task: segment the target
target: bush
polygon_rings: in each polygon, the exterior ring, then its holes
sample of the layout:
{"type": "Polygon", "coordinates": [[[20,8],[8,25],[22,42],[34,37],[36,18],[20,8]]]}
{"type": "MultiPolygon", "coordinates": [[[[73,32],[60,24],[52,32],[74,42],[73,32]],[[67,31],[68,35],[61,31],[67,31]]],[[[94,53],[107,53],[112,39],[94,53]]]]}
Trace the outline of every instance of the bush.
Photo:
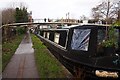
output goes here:
{"type": "Polygon", "coordinates": [[[23,26],[22,28],[20,27],[17,28],[17,33],[20,34],[24,34],[25,32],[25,28],[23,26]]]}

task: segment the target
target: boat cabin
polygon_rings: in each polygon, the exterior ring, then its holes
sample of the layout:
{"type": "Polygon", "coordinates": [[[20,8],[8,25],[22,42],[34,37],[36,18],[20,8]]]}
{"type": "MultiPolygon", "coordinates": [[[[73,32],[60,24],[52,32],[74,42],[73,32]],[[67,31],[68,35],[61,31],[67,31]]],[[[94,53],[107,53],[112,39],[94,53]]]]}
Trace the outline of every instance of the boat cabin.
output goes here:
{"type": "MultiPolygon", "coordinates": [[[[86,57],[93,57],[106,56],[106,53],[104,53],[101,47],[103,42],[105,41],[106,37],[106,35],[109,33],[106,33],[106,28],[110,27],[111,26],[99,25],[73,25],[71,26],[63,27],[60,29],[42,29],[38,30],[38,35],[39,35],[51,42],[57,46],[68,51],[68,53],[75,54],[76,56],[80,54],[86,57]]],[[[115,48],[116,48],[116,52],[120,53],[120,27],[114,27],[114,33],[115,31],[114,37],[116,41],[116,45],[117,44],[115,48]]]]}

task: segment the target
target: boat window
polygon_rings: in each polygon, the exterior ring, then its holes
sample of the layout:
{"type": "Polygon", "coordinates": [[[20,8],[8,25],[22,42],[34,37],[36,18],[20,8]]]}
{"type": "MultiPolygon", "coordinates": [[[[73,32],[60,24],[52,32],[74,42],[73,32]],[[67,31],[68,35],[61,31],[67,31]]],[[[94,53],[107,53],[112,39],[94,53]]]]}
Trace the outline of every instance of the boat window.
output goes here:
{"type": "Polygon", "coordinates": [[[99,29],[98,32],[98,37],[97,35],[98,41],[97,39],[99,45],[100,44],[105,40],[106,33],[106,30],[104,29],[99,29]]]}
{"type": "Polygon", "coordinates": [[[59,33],[55,33],[54,42],[59,43],[59,39],[60,35],[59,33]]]}
{"type": "Polygon", "coordinates": [[[50,35],[48,31],[47,33],[47,37],[49,40],[49,35],[50,35]]]}
{"type": "Polygon", "coordinates": [[[65,31],[61,31],[63,32],[59,32],[61,33],[59,34],[63,36],[60,36],[59,40],[59,44],[63,47],[65,47],[65,45],[67,41],[66,42],[67,38],[66,40],[67,36],[67,32],[65,31]]]}
{"type": "Polygon", "coordinates": [[[40,34],[40,31],[38,31],[38,34],[40,34]]]}
{"type": "Polygon", "coordinates": [[[54,33],[52,32],[50,32],[49,39],[50,41],[54,41],[54,33]]]}
{"type": "Polygon", "coordinates": [[[45,31],[43,36],[45,39],[46,33],[45,31]]]}
{"type": "Polygon", "coordinates": [[[88,51],[89,42],[91,29],[74,29],[72,38],[71,47],[73,50],[79,50],[88,51]]]}
{"type": "Polygon", "coordinates": [[[40,31],[40,35],[43,36],[43,31],[40,31]]]}

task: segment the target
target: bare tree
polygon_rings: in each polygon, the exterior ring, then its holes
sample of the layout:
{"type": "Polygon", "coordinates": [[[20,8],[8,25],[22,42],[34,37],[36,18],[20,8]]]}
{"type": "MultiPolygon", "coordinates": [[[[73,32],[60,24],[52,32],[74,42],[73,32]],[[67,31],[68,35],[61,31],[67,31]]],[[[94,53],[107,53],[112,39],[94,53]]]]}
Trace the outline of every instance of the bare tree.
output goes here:
{"type": "Polygon", "coordinates": [[[27,8],[27,4],[23,2],[17,2],[19,3],[11,2],[8,4],[8,8],[3,9],[2,12],[2,24],[14,23],[15,21],[15,17],[16,7],[20,8],[21,9],[27,8]]]}
{"type": "Polygon", "coordinates": [[[118,11],[118,20],[120,23],[120,2],[119,0],[118,6],[119,10],[118,11]]]}
{"type": "Polygon", "coordinates": [[[15,15],[15,9],[11,8],[6,9],[2,10],[2,23],[4,24],[13,23],[15,20],[14,13],[15,15]]]}
{"type": "Polygon", "coordinates": [[[102,14],[101,16],[100,12],[96,11],[98,10],[98,7],[94,7],[96,8],[92,8],[92,17],[97,21],[102,18],[102,14]]]}
{"type": "Polygon", "coordinates": [[[104,1],[100,4],[93,8],[92,7],[92,11],[93,17],[98,19],[101,18],[106,20],[106,23],[110,23],[110,19],[111,21],[114,17],[116,19],[117,18],[118,8],[117,6],[116,8],[117,2],[113,2],[109,0],[105,1],[104,1]]]}

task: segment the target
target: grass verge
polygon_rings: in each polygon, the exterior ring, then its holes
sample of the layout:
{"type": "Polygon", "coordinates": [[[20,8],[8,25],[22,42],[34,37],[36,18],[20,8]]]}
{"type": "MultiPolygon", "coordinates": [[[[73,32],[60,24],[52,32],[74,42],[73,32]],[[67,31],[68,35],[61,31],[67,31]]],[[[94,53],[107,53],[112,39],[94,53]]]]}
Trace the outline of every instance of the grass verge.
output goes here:
{"type": "Polygon", "coordinates": [[[22,34],[23,35],[19,35],[15,37],[15,38],[10,41],[9,41],[2,43],[2,72],[5,68],[5,67],[15,52],[19,45],[24,35],[22,34]]]}
{"type": "Polygon", "coordinates": [[[52,57],[46,47],[47,46],[44,46],[40,40],[39,41],[39,37],[38,39],[34,34],[31,34],[33,45],[33,47],[35,51],[35,56],[37,68],[38,69],[40,78],[65,78],[66,77],[65,72],[65,70],[57,60],[56,58],[52,57]]]}

